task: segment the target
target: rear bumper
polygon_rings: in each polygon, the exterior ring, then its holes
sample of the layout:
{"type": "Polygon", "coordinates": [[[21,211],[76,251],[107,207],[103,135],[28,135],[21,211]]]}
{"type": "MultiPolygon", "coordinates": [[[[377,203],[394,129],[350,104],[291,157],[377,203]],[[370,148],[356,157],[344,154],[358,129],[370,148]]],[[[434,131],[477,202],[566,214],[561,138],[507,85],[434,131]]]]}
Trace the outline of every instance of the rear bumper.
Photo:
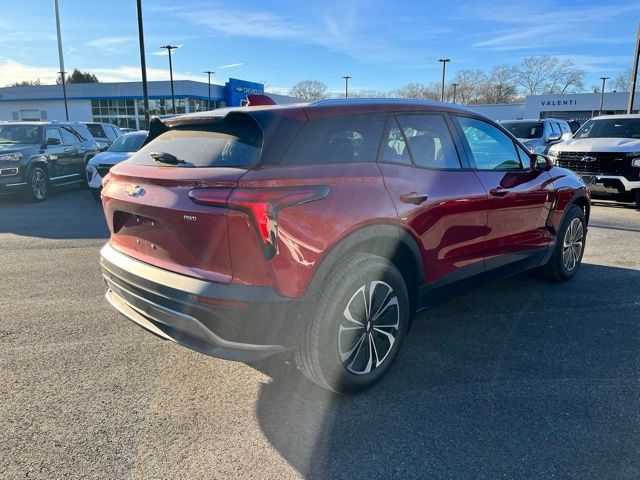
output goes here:
{"type": "Polygon", "coordinates": [[[298,301],[281,296],[269,287],[218,284],[174,273],[144,263],[123,254],[107,244],[101,251],[101,265],[104,279],[108,288],[106,298],[113,307],[131,321],[162,338],[211,356],[245,362],[256,361],[291,348],[296,344],[301,325],[298,301]]]}

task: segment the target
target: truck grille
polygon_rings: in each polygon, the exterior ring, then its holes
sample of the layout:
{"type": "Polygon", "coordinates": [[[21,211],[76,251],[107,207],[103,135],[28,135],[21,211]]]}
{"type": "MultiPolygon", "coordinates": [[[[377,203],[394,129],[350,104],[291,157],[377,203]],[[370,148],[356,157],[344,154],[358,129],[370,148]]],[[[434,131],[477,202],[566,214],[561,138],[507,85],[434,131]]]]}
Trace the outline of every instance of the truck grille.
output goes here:
{"type": "Polygon", "coordinates": [[[595,152],[560,152],[558,156],[557,165],[579,173],[600,174],[622,174],[629,170],[624,153],[610,152],[603,153],[595,152]]]}

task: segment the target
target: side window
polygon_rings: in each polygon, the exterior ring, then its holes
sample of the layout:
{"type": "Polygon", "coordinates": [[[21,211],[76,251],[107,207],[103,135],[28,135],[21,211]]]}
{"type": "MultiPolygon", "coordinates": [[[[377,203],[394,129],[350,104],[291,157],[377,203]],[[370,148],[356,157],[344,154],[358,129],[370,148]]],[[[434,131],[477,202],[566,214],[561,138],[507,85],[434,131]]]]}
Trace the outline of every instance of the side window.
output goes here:
{"type": "Polygon", "coordinates": [[[69,130],[63,127],[60,130],[60,131],[62,135],[63,143],[67,145],[73,145],[77,144],[79,140],[78,139],[76,135],[69,130]]]}
{"type": "Polygon", "coordinates": [[[59,140],[59,144],[63,144],[64,143],[60,133],[58,129],[56,128],[46,128],[45,135],[45,141],[48,142],[51,138],[59,140]]]}
{"type": "Polygon", "coordinates": [[[441,115],[402,115],[397,118],[409,145],[409,150],[416,165],[421,167],[437,169],[461,169],[461,164],[450,133],[445,120],[441,115]]]}
{"type": "Polygon", "coordinates": [[[457,118],[474,159],[477,169],[484,170],[507,170],[522,169],[522,165],[515,148],[514,142],[504,133],[487,122],[473,118],[461,116],[457,118]]]}
{"type": "Polygon", "coordinates": [[[530,153],[522,148],[518,145],[516,147],[522,164],[526,167],[530,165],[531,161],[530,153]]]}
{"type": "Polygon", "coordinates": [[[379,115],[353,115],[349,116],[328,117],[309,120],[294,140],[280,163],[287,164],[343,163],[356,162],[375,162],[383,130],[385,126],[385,116],[379,115]]]}
{"type": "Polygon", "coordinates": [[[388,122],[384,137],[382,148],[382,161],[387,162],[395,163],[412,164],[411,159],[403,136],[399,126],[395,118],[391,117],[388,122]]]}
{"type": "Polygon", "coordinates": [[[555,123],[551,123],[552,132],[555,134],[560,135],[562,135],[559,124],[555,123]]]}
{"type": "Polygon", "coordinates": [[[560,123],[561,130],[563,134],[570,133],[571,133],[571,130],[568,124],[563,122],[564,123],[560,123]]]}

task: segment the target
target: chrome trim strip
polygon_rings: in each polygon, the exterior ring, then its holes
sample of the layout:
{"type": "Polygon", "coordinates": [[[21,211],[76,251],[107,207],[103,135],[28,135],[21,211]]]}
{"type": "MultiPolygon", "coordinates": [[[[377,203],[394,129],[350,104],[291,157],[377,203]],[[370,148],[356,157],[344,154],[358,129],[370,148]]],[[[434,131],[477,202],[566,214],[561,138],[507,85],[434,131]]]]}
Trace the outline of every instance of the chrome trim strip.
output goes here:
{"type": "Polygon", "coordinates": [[[75,174],[66,175],[55,177],[50,177],[50,180],[56,180],[60,179],[73,177],[77,176],[81,176],[80,172],[75,174]]]}
{"type": "Polygon", "coordinates": [[[1,185],[0,186],[11,187],[16,186],[20,186],[27,185],[27,182],[20,182],[18,183],[7,184],[1,185]]]}
{"type": "Polygon", "coordinates": [[[625,189],[625,191],[629,191],[640,187],[640,181],[630,181],[623,176],[607,175],[595,175],[597,181],[606,180],[617,180],[621,182],[625,189]]]}

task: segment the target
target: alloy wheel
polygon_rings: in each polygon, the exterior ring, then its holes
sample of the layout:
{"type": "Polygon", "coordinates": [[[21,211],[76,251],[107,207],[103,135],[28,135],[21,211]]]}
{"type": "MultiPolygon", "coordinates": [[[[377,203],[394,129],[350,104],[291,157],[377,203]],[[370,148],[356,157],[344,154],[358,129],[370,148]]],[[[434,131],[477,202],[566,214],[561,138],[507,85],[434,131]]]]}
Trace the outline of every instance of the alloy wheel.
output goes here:
{"type": "Polygon", "coordinates": [[[38,200],[43,200],[46,195],[46,178],[44,174],[41,170],[37,169],[33,174],[31,180],[31,186],[34,197],[38,200]]]}
{"type": "Polygon", "coordinates": [[[580,218],[574,218],[565,232],[563,244],[563,265],[565,270],[569,272],[576,268],[577,265],[581,256],[584,244],[584,228],[580,218]]]}
{"type": "Polygon", "coordinates": [[[341,362],[348,371],[357,375],[365,375],[380,367],[388,357],[395,343],[400,323],[400,312],[398,298],[392,287],[383,281],[373,281],[358,288],[347,303],[339,323],[338,336],[338,348],[341,362]]]}

